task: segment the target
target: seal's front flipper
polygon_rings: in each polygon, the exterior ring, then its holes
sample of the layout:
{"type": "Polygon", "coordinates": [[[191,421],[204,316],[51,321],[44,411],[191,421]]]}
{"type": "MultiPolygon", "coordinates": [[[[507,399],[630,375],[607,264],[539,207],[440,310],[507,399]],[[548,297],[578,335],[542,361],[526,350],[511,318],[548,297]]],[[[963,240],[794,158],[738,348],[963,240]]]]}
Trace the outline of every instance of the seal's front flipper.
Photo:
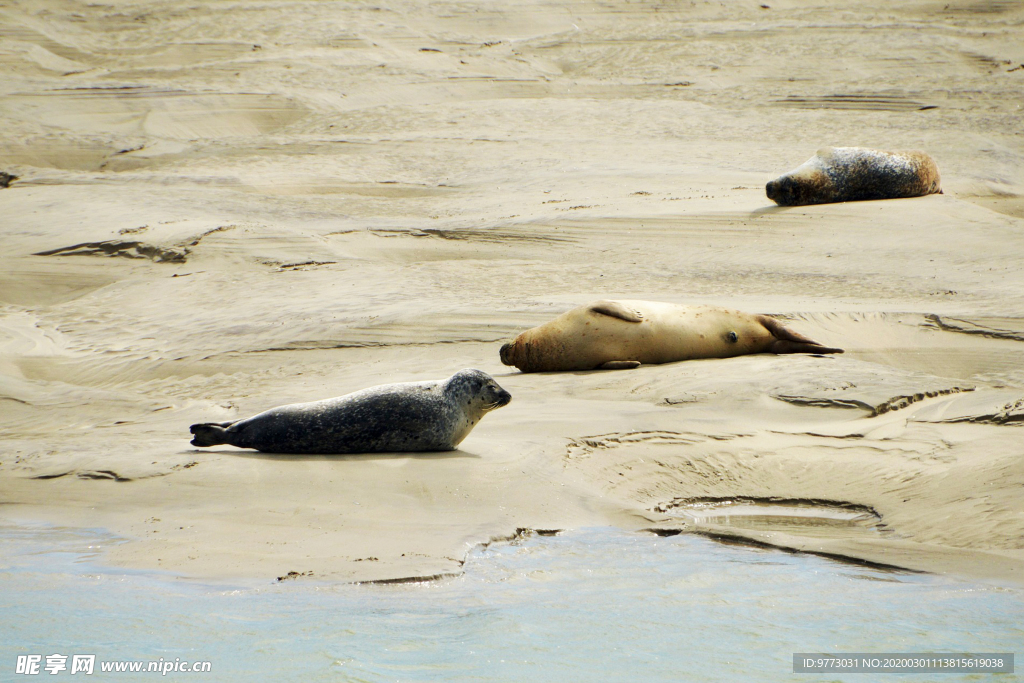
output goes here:
{"type": "Polygon", "coordinates": [[[614,369],[633,369],[641,365],[640,361],[630,360],[625,360],[623,361],[610,361],[600,365],[598,369],[603,369],[607,370],[614,369]]]}
{"type": "Polygon", "coordinates": [[[643,320],[643,315],[634,309],[626,306],[620,302],[608,300],[603,300],[592,303],[588,306],[589,310],[595,313],[601,314],[620,319],[629,322],[638,323],[643,320]]]}

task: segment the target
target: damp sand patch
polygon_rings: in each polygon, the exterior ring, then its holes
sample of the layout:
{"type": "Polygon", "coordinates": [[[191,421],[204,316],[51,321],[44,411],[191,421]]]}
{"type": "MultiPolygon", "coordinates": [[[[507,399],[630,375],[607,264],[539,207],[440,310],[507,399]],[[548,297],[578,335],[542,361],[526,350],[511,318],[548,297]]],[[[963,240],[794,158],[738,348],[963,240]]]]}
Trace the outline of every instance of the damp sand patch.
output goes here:
{"type": "Polygon", "coordinates": [[[828,372],[812,375],[808,373],[795,373],[794,378],[771,391],[774,398],[797,405],[832,408],[855,409],[867,411],[871,417],[902,409],[930,398],[972,391],[976,388],[972,383],[889,367],[867,362],[845,359],[828,372]]]}

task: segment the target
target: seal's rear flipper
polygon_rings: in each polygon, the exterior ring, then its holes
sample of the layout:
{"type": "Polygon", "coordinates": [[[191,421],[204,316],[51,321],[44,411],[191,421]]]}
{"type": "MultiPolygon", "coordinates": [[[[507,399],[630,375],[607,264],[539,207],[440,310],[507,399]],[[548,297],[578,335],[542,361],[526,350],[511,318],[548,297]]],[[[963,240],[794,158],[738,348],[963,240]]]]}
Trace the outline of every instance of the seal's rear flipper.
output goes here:
{"type": "Polygon", "coordinates": [[[609,361],[599,366],[599,369],[632,369],[640,366],[641,365],[640,361],[632,360],[625,360],[623,361],[609,361]]]}
{"type": "Polygon", "coordinates": [[[620,302],[608,300],[603,300],[592,303],[588,306],[589,310],[595,313],[601,314],[620,319],[629,322],[637,323],[642,321],[643,317],[640,312],[626,306],[620,302]]]}
{"type": "Polygon", "coordinates": [[[843,349],[824,346],[819,343],[784,326],[776,319],[766,315],[758,315],[757,320],[778,340],[772,343],[769,351],[776,354],[801,353],[817,353],[821,354],[832,353],[844,353],[843,349]]]}
{"type": "Polygon", "coordinates": [[[769,350],[772,353],[778,354],[801,353],[821,354],[840,353],[844,353],[844,349],[824,346],[815,342],[808,343],[784,341],[774,341],[769,350]]]}
{"type": "Polygon", "coordinates": [[[192,445],[202,447],[211,446],[230,443],[226,436],[226,428],[230,426],[234,422],[230,421],[221,423],[209,423],[195,424],[190,426],[190,432],[195,435],[191,442],[192,445]]]}

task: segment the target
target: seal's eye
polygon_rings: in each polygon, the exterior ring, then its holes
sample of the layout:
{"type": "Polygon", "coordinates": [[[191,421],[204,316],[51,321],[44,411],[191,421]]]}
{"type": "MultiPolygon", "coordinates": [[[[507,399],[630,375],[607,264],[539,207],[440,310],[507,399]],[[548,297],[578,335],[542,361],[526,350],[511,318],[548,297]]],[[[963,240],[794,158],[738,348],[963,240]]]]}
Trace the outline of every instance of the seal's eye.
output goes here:
{"type": "Polygon", "coordinates": [[[738,340],[738,336],[734,331],[730,331],[726,336],[727,340],[732,343],[736,343],[738,340]]]}

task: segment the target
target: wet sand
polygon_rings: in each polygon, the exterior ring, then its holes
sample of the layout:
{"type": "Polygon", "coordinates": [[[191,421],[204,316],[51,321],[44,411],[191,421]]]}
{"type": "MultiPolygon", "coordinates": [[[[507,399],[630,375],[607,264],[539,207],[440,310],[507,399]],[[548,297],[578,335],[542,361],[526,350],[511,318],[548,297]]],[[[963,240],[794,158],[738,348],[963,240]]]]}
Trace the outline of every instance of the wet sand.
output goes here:
{"type": "Polygon", "coordinates": [[[0,195],[0,511],[6,518],[103,527],[130,540],[108,553],[109,562],[199,577],[277,577],[291,572],[339,580],[373,581],[458,573],[469,548],[525,530],[600,526],[697,532],[909,568],[1024,584],[1024,198],[1024,8],[1017,2],[805,3],[421,3],[221,2],[192,8],[173,2],[92,4],[13,1],[0,8],[0,170],[18,176],[0,195]],[[298,457],[189,446],[188,424],[245,417],[279,404],[328,398],[380,383],[443,378],[466,366],[490,372],[513,396],[513,403],[487,416],[455,452],[437,454],[298,457]],[[524,375],[499,363],[500,343],[576,305],[602,297],[717,305],[778,316],[800,333],[848,352],[834,357],[762,355],[615,371],[524,375]],[[927,150],[939,164],[944,194],[913,199],[782,208],[766,200],[763,184],[830,145],[927,150]],[[747,515],[693,513],[731,504],[747,515]]]}

